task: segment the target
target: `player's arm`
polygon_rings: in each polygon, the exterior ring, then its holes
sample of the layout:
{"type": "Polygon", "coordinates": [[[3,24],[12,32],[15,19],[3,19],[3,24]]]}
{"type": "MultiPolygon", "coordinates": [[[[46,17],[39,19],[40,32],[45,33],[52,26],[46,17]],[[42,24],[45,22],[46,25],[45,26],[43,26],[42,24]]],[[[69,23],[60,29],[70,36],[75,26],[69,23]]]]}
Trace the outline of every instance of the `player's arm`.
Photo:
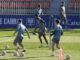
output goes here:
{"type": "Polygon", "coordinates": [[[26,33],[27,33],[29,38],[30,38],[30,37],[29,33],[27,29],[25,29],[26,33]]]}
{"type": "Polygon", "coordinates": [[[51,36],[55,34],[55,31],[53,31],[53,33],[49,35],[51,36]]]}
{"type": "Polygon", "coordinates": [[[63,30],[61,30],[61,35],[63,35],[63,30]]]}
{"type": "Polygon", "coordinates": [[[20,29],[20,25],[18,25],[15,32],[14,31],[13,36],[15,36],[16,32],[20,29]]]}
{"type": "Polygon", "coordinates": [[[44,15],[43,10],[41,10],[41,15],[44,15]]]}
{"type": "Polygon", "coordinates": [[[34,31],[35,33],[38,27],[36,24],[36,27],[35,27],[34,31]]]}
{"type": "Polygon", "coordinates": [[[55,34],[57,30],[57,28],[55,26],[53,33],[49,35],[51,36],[55,34]]]}

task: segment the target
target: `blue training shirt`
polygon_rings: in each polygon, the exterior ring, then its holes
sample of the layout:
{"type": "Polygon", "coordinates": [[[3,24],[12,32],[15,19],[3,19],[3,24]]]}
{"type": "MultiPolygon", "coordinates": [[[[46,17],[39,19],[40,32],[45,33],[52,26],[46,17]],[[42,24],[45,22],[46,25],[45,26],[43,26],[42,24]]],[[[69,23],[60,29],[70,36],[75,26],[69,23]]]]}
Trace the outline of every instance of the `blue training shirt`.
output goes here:
{"type": "Polygon", "coordinates": [[[22,24],[18,24],[16,30],[14,34],[17,32],[18,32],[17,36],[22,37],[24,36],[24,31],[26,31],[29,37],[29,33],[25,26],[21,23],[22,24]]]}
{"type": "Polygon", "coordinates": [[[45,21],[44,20],[40,18],[39,19],[39,28],[38,32],[43,32],[43,31],[45,28],[45,21]],[[43,21],[44,22],[40,22],[40,19],[43,21]]]}
{"type": "Polygon", "coordinates": [[[56,38],[60,39],[62,31],[63,31],[62,28],[63,27],[59,24],[55,26],[54,31],[55,31],[54,38],[56,38]]]}
{"type": "Polygon", "coordinates": [[[38,26],[39,27],[40,20],[43,20],[39,17],[40,18],[36,19],[36,28],[38,26]]]}
{"type": "Polygon", "coordinates": [[[38,8],[35,12],[35,14],[39,14],[39,16],[42,15],[43,12],[41,11],[43,10],[38,8]]]}

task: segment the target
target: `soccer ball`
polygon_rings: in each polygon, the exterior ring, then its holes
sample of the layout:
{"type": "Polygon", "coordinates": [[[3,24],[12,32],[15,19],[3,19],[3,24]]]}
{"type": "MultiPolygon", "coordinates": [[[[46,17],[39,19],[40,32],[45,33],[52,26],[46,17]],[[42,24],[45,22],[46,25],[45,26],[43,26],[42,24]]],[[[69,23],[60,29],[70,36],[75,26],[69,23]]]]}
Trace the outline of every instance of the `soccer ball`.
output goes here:
{"type": "Polygon", "coordinates": [[[10,48],[9,47],[7,44],[5,47],[6,50],[10,48]]]}
{"type": "Polygon", "coordinates": [[[2,56],[6,55],[6,51],[2,51],[2,55],[1,53],[2,56]]]}
{"type": "Polygon", "coordinates": [[[21,52],[20,55],[21,57],[24,56],[24,52],[21,52]]]}
{"type": "Polygon", "coordinates": [[[71,56],[70,55],[66,55],[66,59],[69,60],[70,60],[71,56]]]}
{"type": "Polygon", "coordinates": [[[13,54],[14,56],[18,56],[18,52],[16,50],[13,54]]]}

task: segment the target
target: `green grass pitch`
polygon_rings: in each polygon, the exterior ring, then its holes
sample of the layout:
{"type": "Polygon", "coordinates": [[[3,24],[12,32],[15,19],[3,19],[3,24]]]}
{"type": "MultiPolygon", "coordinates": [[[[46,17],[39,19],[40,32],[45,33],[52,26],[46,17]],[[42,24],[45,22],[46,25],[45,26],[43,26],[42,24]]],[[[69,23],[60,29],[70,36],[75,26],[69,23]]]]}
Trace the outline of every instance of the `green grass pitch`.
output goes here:
{"type": "MultiPolygon", "coordinates": [[[[25,32],[25,36],[23,40],[23,43],[24,47],[28,50],[25,52],[25,56],[24,57],[20,57],[19,55],[15,57],[14,55],[13,57],[13,52],[14,52],[16,47],[14,46],[13,45],[13,41],[15,37],[10,37],[13,33],[15,29],[13,28],[9,29],[3,28],[4,29],[0,28],[0,53],[1,55],[2,50],[4,50],[4,48],[7,44],[8,45],[10,46],[9,50],[5,50],[7,51],[7,54],[4,56],[2,56],[0,55],[0,60],[58,60],[58,50],[55,46],[55,56],[53,57],[49,56],[52,54],[52,51],[47,48],[45,43],[43,39],[44,45],[44,47],[43,48],[39,48],[40,44],[40,42],[38,38],[38,35],[34,35],[31,33],[33,29],[28,29],[30,33],[31,37],[31,39],[28,39],[27,35],[25,32]]],[[[61,46],[64,52],[64,60],[67,60],[65,58],[67,54],[71,55],[71,60],[80,60],[80,29],[71,29],[67,30],[64,30],[64,34],[61,38],[61,46]]],[[[50,40],[49,37],[49,33],[47,33],[47,37],[48,41],[50,40]]],[[[23,49],[19,49],[19,54],[22,50],[23,49]]]]}

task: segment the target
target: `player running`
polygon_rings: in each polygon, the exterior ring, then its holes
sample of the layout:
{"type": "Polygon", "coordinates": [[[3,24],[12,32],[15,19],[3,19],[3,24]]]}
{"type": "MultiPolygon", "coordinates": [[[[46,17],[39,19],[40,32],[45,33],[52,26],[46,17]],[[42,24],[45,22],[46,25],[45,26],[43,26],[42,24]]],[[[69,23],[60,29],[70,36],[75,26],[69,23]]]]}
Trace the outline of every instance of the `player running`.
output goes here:
{"type": "Polygon", "coordinates": [[[44,37],[46,44],[47,42],[47,46],[49,46],[46,36],[46,30],[45,32],[46,24],[44,20],[43,22],[43,18],[42,20],[38,14],[35,15],[38,25],[39,29],[38,31],[39,37],[39,38],[41,45],[40,47],[43,47],[43,43],[41,38],[43,35],[43,39],[44,37]]]}
{"type": "Polygon", "coordinates": [[[18,25],[16,30],[13,35],[14,37],[17,31],[18,32],[17,36],[14,41],[13,44],[17,47],[16,50],[17,52],[19,48],[20,47],[16,44],[19,43],[19,45],[23,48],[23,52],[27,51],[26,50],[23,45],[22,42],[24,34],[24,31],[26,31],[28,35],[29,39],[30,37],[29,32],[28,31],[24,25],[23,25],[21,20],[18,20],[18,25]]]}
{"type": "Polygon", "coordinates": [[[63,33],[62,27],[61,26],[59,20],[57,20],[55,21],[56,25],[54,29],[54,31],[51,35],[51,36],[54,35],[53,39],[52,40],[52,55],[50,56],[54,56],[54,47],[56,43],[56,47],[59,49],[61,49],[60,44],[60,40],[61,36],[63,33]]]}

